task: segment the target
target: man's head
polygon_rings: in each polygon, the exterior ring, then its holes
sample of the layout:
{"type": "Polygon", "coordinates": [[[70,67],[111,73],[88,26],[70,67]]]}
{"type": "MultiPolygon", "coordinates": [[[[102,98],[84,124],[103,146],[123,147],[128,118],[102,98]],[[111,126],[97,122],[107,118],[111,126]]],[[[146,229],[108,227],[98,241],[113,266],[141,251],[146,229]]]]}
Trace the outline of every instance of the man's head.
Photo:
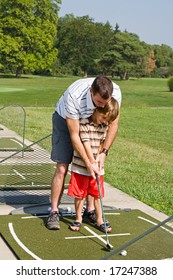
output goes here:
{"type": "Polygon", "coordinates": [[[112,95],[113,91],[113,85],[111,80],[105,76],[99,76],[97,77],[96,77],[92,84],[91,89],[91,94],[93,102],[94,103],[96,107],[102,107],[102,109],[105,105],[110,99],[112,95]]]}

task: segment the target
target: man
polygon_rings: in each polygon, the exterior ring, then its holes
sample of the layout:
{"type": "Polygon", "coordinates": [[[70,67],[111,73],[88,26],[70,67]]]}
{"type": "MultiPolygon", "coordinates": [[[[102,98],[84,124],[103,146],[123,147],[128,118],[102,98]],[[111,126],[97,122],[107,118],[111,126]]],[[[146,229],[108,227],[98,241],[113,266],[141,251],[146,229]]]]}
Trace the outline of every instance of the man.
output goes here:
{"type": "MultiPolygon", "coordinates": [[[[47,229],[60,229],[58,207],[64,188],[64,182],[68,169],[68,167],[72,160],[74,149],[80,155],[84,162],[89,174],[95,179],[95,173],[99,174],[99,170],[96,167],[88,158],[79,135],[79,119],[83,118],[87,118],[92,115],[96,107],[104,107],[107,102],[113,97],[118,101],[120,108],[121,102],[121,92],[119,86],[114,83],[108,78],[104,76],[99,76],[95,78],[80,79],[73,83],[65,92],[56,105],[56,110],[53,116],[52,150],[51,155],[51,159],[55,162],[57,162],[55,173],[52,180],[51,195],[51,211],[47,220],[47,229]]],[[[119,117],[111,123],[105,140],[104,145],[99,157],[99,163],[100,169],[104,164],[105,158],[108,153],[108,150],[112,144],[116,136],[118,129],[118,123],[119,117]]],[[[88,197],[87,211],[85,211],[83,219],[90,222],[95,222],[93,197],[88,197]]]]}

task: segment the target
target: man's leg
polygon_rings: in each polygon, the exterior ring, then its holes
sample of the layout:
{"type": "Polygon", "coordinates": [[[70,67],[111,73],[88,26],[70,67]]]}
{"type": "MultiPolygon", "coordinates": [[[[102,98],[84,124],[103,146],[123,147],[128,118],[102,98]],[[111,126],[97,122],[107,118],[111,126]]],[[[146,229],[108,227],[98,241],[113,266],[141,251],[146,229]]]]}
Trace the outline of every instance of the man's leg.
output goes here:
{"type": "Polygon", "coordinates": [[[55,230],[60,229],[59,220],[58,206],[60,203],[61,197],[63,193],[64,187],[65,176],[66,176],[68,169],[68,164],[58,163],[57,164],[56,169],[52,180],[51,195],[51,211],[48,217],[47,222],[47,228],[55,230]]]}
{"type": "Polygon", "coordinates": [[[51,193],[51,211],[58,211],[58,206],[60,203],[61,197],[63,193],[64,189],[64,183],[65,179],[68,169],[68,164],[61,163],[57,163],[56,169],[52,180],[51,193]]]}

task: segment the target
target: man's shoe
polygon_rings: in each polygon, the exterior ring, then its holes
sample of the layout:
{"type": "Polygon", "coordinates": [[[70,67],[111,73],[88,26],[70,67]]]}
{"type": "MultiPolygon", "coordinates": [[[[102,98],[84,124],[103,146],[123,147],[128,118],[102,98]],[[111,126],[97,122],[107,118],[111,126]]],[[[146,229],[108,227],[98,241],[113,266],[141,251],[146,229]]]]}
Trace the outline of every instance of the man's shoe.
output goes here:
{"type": "Polygon", "coordinates": [[[96,214],[95,210],[89,211],[88,212],[86,208],[85,210],[82,217],[82,221],[90,224],[95,224],[96,222],[96,214]]]}
{"type": "Polygon", "coordinates": [[[57,211],[53,211],[52,213],[51,211],[47,219],[46,227],[51,230],[58,230],[60,229],[59,218],[59,213],[57,211]]]}

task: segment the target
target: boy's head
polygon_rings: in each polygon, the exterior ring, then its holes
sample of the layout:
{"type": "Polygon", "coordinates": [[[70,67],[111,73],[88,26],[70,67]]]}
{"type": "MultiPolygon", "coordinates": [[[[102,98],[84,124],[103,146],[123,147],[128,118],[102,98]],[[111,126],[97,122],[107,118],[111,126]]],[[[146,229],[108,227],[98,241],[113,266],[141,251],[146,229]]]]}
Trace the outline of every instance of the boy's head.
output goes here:
{"type": "Polygon", "coordinates": [[[115,100],[112,96],[111,98],[106,104],[104,107],[105,108],[97,107],[95,110],[92,116],[92,119],[94,123],[98,125],[101,124],[109,124],[114,121],[117,117],[119,113],[119,106],[117,100],[115,100]]]}

